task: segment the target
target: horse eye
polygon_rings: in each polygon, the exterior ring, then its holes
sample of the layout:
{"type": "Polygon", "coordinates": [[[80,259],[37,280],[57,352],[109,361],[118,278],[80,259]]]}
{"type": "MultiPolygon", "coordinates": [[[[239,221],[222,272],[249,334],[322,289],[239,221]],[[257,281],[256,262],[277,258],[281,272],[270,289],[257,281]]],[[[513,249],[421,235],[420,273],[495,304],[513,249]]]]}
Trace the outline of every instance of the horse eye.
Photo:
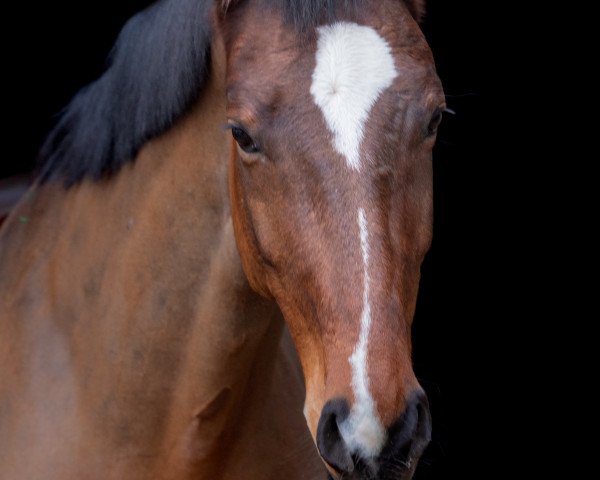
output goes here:
{"type": "Polygon", "coordinates": [[[433,115],[428,126],[427,134],[430,136],[434,135],[436,133],[439,126],[442,120],[443,116],[443,111],[439,108],[433,115]]]}
{"type": "Polygon", "coordinates": [[[259,148],[255,142],[246,131],[239,127],[233,126],[231,129],[234,138],[242,150],[247,153],[257,153],[259,150],[259,148]]]}

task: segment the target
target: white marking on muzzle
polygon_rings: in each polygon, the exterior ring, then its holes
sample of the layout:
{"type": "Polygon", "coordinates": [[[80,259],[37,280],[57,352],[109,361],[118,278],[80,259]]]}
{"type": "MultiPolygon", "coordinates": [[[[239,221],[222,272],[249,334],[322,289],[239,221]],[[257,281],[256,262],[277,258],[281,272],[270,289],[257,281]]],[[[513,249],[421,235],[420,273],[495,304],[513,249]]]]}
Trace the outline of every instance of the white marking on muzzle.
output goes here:
{"type": "Polygon", "coordinates": [[[369,240],[368,225],[364,209],[359,207],[358,214],[358,222],[360,233],[360,243],[362,255],[364,275],[363,286],[363,307],[361,317],[359,339],[349,360],[352,370],[352,384],[355,400],[349,416],[339,427],[343,438],[351,453],[360,452],[364,458],[374,457],[381,451],[386,439],[386,432],[376,412],[375,403],[369,389],[368,366],[368,342],[372,318],[369,295],[370,291],[369,260],[369,240]]]}
{"type": "Polygon", "coordinates": [[[389,44],[371,27],[345,22],[341,22],[318,28],[319,36],[316,55],[316,66],[312,76],[311,93],[316,104],[320,107],[329,129],[334,135],[334,148],[344,156],[349,167],[356,170],[360,170],[360,148],[364,133],[364,126],[371,110],[382,91],[389,87],[397,76],[397,72],[389,44]]]}

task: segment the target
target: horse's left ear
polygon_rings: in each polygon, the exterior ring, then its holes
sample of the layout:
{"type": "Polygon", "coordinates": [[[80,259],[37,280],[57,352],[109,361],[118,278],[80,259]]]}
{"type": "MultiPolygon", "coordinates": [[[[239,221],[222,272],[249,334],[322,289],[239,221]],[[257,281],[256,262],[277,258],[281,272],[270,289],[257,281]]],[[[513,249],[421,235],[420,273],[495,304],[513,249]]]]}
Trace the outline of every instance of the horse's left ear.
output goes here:
{"type": "Polygon", "coordinates": [[[404,0],[404,1],[412,15],[417,22],[421,23],[425,14],[425,6],[426,0],[404,0]]]}

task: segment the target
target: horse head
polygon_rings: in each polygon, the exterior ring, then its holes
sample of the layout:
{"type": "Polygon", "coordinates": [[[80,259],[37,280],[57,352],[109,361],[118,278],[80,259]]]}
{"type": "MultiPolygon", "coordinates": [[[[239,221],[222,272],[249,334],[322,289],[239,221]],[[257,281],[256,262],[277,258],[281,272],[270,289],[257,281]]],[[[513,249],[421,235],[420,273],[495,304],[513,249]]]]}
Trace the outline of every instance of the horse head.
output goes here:
{"type": "Polygon", "coordinates": [[[306,381],[305,417],[320,453],[332,474],[355,475],[348,478],[387,478],[393,471],[408,479],[430,438],[430,417],[427,399],[415,376],[411,362],[411,326],[417,295],[421,263],[430,245],[432,230],[432,151],[445,103],[430,50],[417,22],[423,6],[418,2],[353,2],[347,9],[333,5],[330,12],[282,12],[275,1],[225,1],[217,22],[226,50],[227,116],[233,139],[229,171],[230,198],[236,238],[246,276],[255,290],[279,303],[298,351],[306,381]]]}

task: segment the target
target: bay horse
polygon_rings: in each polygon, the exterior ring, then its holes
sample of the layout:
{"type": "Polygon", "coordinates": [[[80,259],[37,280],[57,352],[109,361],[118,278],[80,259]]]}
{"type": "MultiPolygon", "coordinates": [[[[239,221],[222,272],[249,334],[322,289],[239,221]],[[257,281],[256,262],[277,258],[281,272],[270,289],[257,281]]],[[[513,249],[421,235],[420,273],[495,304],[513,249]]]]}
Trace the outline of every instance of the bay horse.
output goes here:
{"type": "Polygon", "coordinates": [[[9,480],[130,479],[357,479],[410,479],[430,437],[431,423],[427,400],[411,366],[411,328],[422,262],[432,236],[432,149],[445,104],[431,52],[417,24],[424,7],[420,0],[343,1],[331,0],[161,0],[131,19],[120,34],[105,74],[71,100],[42,149],[40,177],[5,222],[0,233],[0,478],[9,480]]]}

